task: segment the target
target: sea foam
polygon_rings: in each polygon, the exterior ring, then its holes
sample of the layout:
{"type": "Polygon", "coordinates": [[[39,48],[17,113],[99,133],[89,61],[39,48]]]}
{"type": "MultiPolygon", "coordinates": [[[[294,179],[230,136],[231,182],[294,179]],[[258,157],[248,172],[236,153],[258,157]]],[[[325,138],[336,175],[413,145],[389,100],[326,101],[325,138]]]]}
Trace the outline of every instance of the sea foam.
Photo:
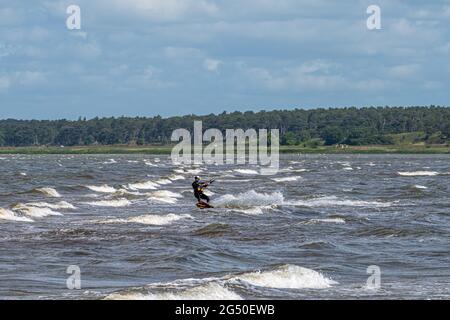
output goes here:
{"type": "Polygon", "coordinates": [[[324,196],[326,197],[321,197],[304,200],[298,200],[287,203],[284,204],[289,205],[310,207],[325,207],[337,206],[360,207],[389,207],[393,204],[389,202],[369,201],[357,200],[345,199],[339,198],[335,196],[324,196]]]}
{"type": "Polygon", "coordinates": [[[40,192],[46,196],[51,197],[61,197],[61,196],[54,188],[44,187],[45,188],[40,188],[34,189],[39,192],[40,192]]]}
{"type": "Polygon", "coordinates": [[[439,174],[438,172],[432,171],[416,171],[412,172],[398,172],[398,175],[403,176],[435,176],[439,174]]]}
{"type": "Polygon", "coordinates": [[[85,187],[95,192],[104,193],[113,193],[117,191],[116,189],[105,184],[104,185],[98,186],[87,186],[85,187]]]}
{"type": "Polygon", "coordinates": [[[186,214],[179,215],[175,214],[168,214],[166,215],[143,215],[134,217],[130,217],[125,219],[111,219],[100,222],[103,223],[133,223],[149,225],[167,225],[179,220],[186,219],[190,219],[194,218],[190,215],[186,214]]]}
{"type": "Polygon", "coordinates": [[[13,211],[1,208],[0,209],[0,220],[4,220],[22,222],[33,222],[33,220],[27,217],[19,216],[16,215],[13,211]]]}
{"type": "Polygon", "coordinates": [[[232,278],[233,279],[244,281],[252,285],[257,286],[271,288],[300,289],[308,288],[315,289],[321,289],[328,288],[337,283],[318,272],[310,269],[294,265],[285,265],[269,271],[245,273],[232,278]]]}
{"type": "Polygon", "coordinates": [[[93,202],[88,202],[87,204],[92,206],[105,207],[123,207],[131,205],[131,203],[128,199],[122,198],[123,199],[111,200],[104,200],[93,202]]]}

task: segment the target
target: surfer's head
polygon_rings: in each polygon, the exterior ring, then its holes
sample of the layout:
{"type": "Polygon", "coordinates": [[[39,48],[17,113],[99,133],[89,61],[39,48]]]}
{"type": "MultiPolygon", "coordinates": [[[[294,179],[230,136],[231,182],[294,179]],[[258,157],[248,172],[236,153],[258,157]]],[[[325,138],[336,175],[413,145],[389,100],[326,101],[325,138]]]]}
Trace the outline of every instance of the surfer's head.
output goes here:
{"type": "Polygon", "coordinates": [[[200,179],[200,177],[199,176],[195,176],[194,179],[195,181],[199,181],[200,179]]]}

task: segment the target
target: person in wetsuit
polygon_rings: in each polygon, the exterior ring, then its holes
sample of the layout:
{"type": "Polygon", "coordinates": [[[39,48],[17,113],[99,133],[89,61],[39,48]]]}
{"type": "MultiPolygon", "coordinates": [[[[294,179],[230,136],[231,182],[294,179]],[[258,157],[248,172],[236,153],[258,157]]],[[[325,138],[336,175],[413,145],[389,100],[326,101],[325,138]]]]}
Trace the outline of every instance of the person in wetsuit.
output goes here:
{"type": "Polygon", "coordinates": [[[208,202],[209,204],[210,199],[208,196],[203,193],[204,189],[210,184],[207,182],[202,182],[198,176],[196,176],[192,185],[194,191],[194,195],[198,201],[198,202],[202,202],[202,200],[205,200],[207,204],[208,202]]]}

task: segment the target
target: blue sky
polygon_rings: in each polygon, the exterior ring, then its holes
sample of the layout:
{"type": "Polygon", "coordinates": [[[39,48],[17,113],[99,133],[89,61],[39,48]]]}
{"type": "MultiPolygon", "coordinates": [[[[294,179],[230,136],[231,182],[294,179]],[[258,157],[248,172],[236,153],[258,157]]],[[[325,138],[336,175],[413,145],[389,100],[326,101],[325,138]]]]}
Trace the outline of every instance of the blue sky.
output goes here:
{"type": "Polygon", "coordinates": [[[0,118],[45,119],[105,116],[163,116],[218,113],[222,111],[382,105],[450,105],[450,1],[386,0],[359,1],[287,0],[50,0],[0,0],[0,118]],[[371,3],[381,7],[382,30],[371,30],[366,28],[367,8],[371,3]],[[81,7],[81,31],[66,29],[67,8],[72,3],[81,7]]]}

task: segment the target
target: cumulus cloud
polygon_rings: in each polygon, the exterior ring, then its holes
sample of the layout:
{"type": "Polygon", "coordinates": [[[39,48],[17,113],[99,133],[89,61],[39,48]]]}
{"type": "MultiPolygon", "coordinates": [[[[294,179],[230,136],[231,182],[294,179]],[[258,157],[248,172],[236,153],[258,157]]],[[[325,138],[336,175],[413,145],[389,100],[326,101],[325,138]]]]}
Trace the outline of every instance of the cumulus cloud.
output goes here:
{"type": "Polygon", "coordinates": [[[341,74],[332,74],[331,70],[337,66],[331,62],[316,60],[302,63],[302,64],[284,68],[280,70],[271,70],[261,67],[252,67],[248,68],[244,66],[244,72],[249,79],[261,84],[268,89],[273,90],[293,90],[297,91],[314,90],[328,90],[341,89],[346,87],[348,82],[341,74]]]}
{"type": "Polygon", "coordinates": [[[205,18],[212,17],[218,13],[219,9],[215,3],[204,0],[130,0],[126,1],[118,0],[101,0],[99,6],[106,8],[112,8],[120,11],[124,13],[132,14],[139,17],[143,17],[158,22],[173,22],[185,19],[190,20],[190,19],[195,20],[205,18]]]}
{"type": "Polygon", "coordinates": [[[9,88],[10,86],[10,81],[8,77],[4,76],[0,76],[0,90],[4,90],[9,88]]]}
{"type": "Polygon", "coordinates": [[[46,79],[46,75],[43,72],[27,70],[18,71],[0,74],[0,89],[5,90],[15,86],[22,87],[29,87],[39,85],[45,83],[46,79]]]}
{"type": "Polygon", "coordinates": [[[223,62],[219,60],[211,59],[205,59],[203,62],[203,66],[207,71],[214,72],[218,72],[220,66],[223,62]]]}
{"type": "Polygon", "coordinates": [[[418,74],[418,73],[420,69],[420,65],[414,64],[409,64],[405,65],[400,65],[394,66],[388,69],[388,75],[395,78],[410,78],[418,74]]]}
{"type": "MultiPolygon", "coordinates": [[[[206,112],[219,112],[243,106],[282,106],[287,102],[295,106],[306,100],[311,106],[327,106],[355,104],[367,102],[411,101],[419,92],[424,96],[419,100],[437,104],[449,101],[449,94],[429,94],[424,89],[436,91],[449,86],[448,73],[448,55],[450,51],[450,7],[442,1],[437,2],[380,0],[378,4],[382,7],[383,29],[373,33],[365,28],[367,1],[332,2],[324,0],[195,0],[76,0],[81,9],[82,25],[79,31],[67,30],[65,23],[67,16],[66,9],[72,0],[8,1],[0,10],[0,88],[2,99],[14,108],[23,97],[20,90],[40,86],[42,100],[34,99],[29,90],[27,98],[42,102],[41,111],[58,110],[56,95],[74,94],[86,106],[96,105],[98,109],[87,108],[83,110],[99,116],[113,108],[120,111],[124,100],[129,113],[178,114],[180,103],[196,114],[198,105],[204,102],[206,112]],[[149,101],[154,102],[154,110],[139,109],[149,101]],[[79,92],[95,92],[90,95],[80,95],[79,92]]],[[[46,117],[44,111],[37,116],[46,117]]]]}

